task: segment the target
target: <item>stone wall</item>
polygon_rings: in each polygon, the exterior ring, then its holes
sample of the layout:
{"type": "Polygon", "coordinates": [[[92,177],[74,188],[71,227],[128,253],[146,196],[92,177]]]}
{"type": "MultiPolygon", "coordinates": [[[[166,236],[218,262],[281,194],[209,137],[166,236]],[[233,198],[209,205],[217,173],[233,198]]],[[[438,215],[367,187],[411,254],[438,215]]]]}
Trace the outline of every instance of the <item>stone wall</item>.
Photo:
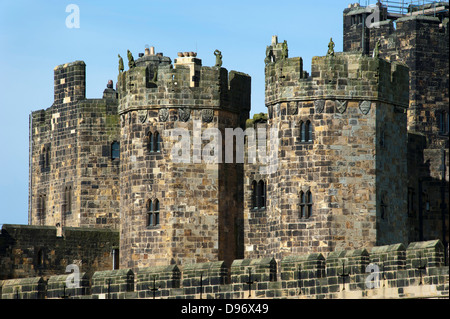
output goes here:
{"type": "Polygon", "coordinates": [[[53,226],[10,225],[5,224],[2,228],[0,239],[0,279],[48,276],[64,273],[68,265],[76,264],[81,272],[90,272],[113,268],[113,259],[111,251],[119,247],[119,233],[113,230],[64,227],[62,231],[62,236],[57,236],[57,228],[53,226]]]}
{"type": "Polygon", "coordinates": [[[223,262],[216,262],[187,265],[180,268],[176,265],[139,269],[136,274],[129,268],[84,274],[79,289],[64,289],[64,276],[53,276],[46,280],[40,277],[6,280],[0,281],[2,299],[26,299],[61,298],[65,296],[76,299],[245,299],[356,299],[449,298],[449,268],[444,263],[442,242],[436,241],[411,243],[407,248],[402,244],[374,247],[370,249],[347,250],[331,252],[326,257],[320,253],[288,256],[278,261],[273,258],[235,260],[228,269],[223,262]],[[231,281],[226,280],[228,270],[231,281]]]}

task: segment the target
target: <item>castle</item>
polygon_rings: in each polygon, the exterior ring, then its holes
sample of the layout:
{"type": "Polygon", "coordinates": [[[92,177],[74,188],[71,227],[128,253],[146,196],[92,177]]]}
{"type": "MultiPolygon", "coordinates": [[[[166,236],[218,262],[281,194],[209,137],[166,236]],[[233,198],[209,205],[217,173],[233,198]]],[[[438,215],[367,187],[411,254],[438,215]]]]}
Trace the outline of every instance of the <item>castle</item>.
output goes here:
{"type": "MultiPolygon", "coordinates": [[[[433,13],[426,7],[397,17],[380,3],[374,7],[349,6],[344,12],[344,52],[335,52],[332,39],[326,56],[313,57],[310,74],[304,70],[302,57],[289,57],[287,41],[279,42],[276,35],[266,49],[265,72],[265,102],[268,112],[250,117],[250,75],[222,68],[220,52],[216,51],[216,66],[204,66],[195,52],[179,53],[174,61],[148,47],[137,59],[128,51],[128,70],[124,68],[121,56],[116,88],[110,80],[100,99],[85,99],[85,64],[80,60],[54,68],[54,103],[49,109],[32,112],[30,119],[29,226],[4,225],[0,241],[1,250],[0,279],[55,275],[63,273],[66,266],[79,260],[83,272],[95,272],[119,269],[128,288],[133,274],[147,268],[176,280],[170,288],[180,288],[180,267],[189,275],[189,269],[217,267],[217,281],[224,283],[234,271],[245,273],[245,261],[256,260],[269,282],[276,281],[276,264],[307,263],[295,256],[313,256],[316,280],[324,276],[324,256],[331,259],[346,256],[337,252],[349,250],[358,252],[357,267],[368,264],[367,249],[378,255],[385,248],[404,264],[416,265],[406,260],[405,247],[432,249],[415,242],[432,241],[434,267],[443,267],[448,243],[448,125],[449,81],[448,2],[435,4],[433,13]],[[380,19],[372,28],[366,25],[367,17],[378,12],[380,19]],[[20,262],[15,246],[27,257],[20,262]],[[182,144],[183,134],[187,131],[187,143],[182,144]],[[173,160],[181,153],[185,161],[173,160]],[[174,153],[180,143],[185,147],[174,153]],[[258,142],[265,136],[264,145],[258,142]]],[[[296,269],[283,268],[289,275],[290,280],[299,274],[296,269]]]]}

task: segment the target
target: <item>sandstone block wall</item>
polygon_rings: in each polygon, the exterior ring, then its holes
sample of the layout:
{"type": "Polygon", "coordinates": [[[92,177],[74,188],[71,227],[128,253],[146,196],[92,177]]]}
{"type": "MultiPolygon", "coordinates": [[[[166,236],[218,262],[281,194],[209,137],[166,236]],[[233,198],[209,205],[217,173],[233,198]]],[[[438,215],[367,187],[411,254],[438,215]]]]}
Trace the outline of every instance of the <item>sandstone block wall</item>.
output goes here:
{"type": "Polygon", "coordinates": [[[55,85],[55,100],[50,108],[33,112],[30,116],[30,137],[29,224],[55,226],[61,231],[61,227],[118,228],[119,210],[119,159],[111,159],[111,146],[114,141],[119,142],[119,118],[117,112],[117,97],[114,88],[106,88],[101,99],[85,99],[85,77],[86,67],[84,61],[76,61],[58,66],[54,69],[55,85]]]}
{"type": "Polygon", "coordinates": [[[62,236],[57,236],[57,229],[53,226],[7,225],[3,225],[0,237],[0,279],[46,276],[64,273],[68,265],[76,264],[81,272],[86,272],[113,268],[113,260],[111,251],[119,246],[119,235],[117,231],[82,228],[63,227],[62,236]]]}
{"type": "Polygon", "coordinates": [[[140,269],[135,273],[129,268],[96,272],[92,274],[82,274],[82,284],[80,289],[64,290],[64,275],[52,276],[46,281],[42,277],[6,280],[0,281],[2,299],[26,299],[61,298],[70,294],[70,298],[79,299],[204,299],[359,299],[422,298],[448,298],[449,290],[449,267],[443,263],[443,247],[441,241],[412,242],[407,248],[402,244],[398,244],[374,247],[370,249],[346,250],[332,252],[325,256],[320,253],[289,256],[277,261],[273,258],[235,260],[230,268],[226,267],[224,262],[216,262],[186,265],[180,268],[176,266],[165,266],[140,269]],[[228,269],[231,281],[222,280],[228,269]]]}
{"type": "Polygon", "coordinates": [[[239,128],[248,117],[250,106],[250,79],[247,75],[222,68],[201,66],[201,60],[196,58],[181,58],[172,65],[170,58],[159,56],[145,56],[138,59],[135,67],[119,74],[119,108],[121,132],[121,235],[121,266],[134,269],[154,265],[164,265],[168,262],[179,264],[212,261],[221,259],[231,261],[238,256],[242,246],[237,232],[242,230],[242,191],[243,163],[224,163],[223,159],[215,163],[205,163],[202,153],[209,141],[201,140],[203,131],[217,128],[221,131],[220,146],[214,153],[223,156],[225,128],[239,128]],[[171,137],[169,131],[178,128],[187,131],[186,161],[179,163],[172,152],[179,149],[178,136],[171,137]],[[148,225],[148,208],[150,201],[159,203],[159,224],[148,225]],[[150,133],[153,138],[158,134],[161,138],[159,150],[149,149],[150,133]]]}

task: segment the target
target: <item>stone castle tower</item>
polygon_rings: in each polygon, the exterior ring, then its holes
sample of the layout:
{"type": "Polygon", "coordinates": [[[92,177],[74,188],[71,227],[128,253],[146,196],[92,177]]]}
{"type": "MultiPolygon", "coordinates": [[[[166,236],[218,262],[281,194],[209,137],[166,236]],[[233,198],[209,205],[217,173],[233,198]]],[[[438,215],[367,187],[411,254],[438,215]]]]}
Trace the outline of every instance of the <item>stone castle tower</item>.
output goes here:
{"type": "Polygon", "coordinates": [[[311,77],[303,70],[301,57],[287,58],[287,42],[281,43],[275,37],[266,52],[266,105],[268,109],[267,129],[277,128],[278,134],[277,147],[272,139],[268,148],[278,153],[277,168],[265,175],[260,174],[258,165],[250,164],[246,166],[245,231],[246,256],[257,258],[273,256],[281,258],[287,255],[312,252],[328,252],[348,247],[359,248],[406,241],[406,167],[406,109],[408,105],[408,69],[401,64],[388,62],[356,53],[337,53],[312,59],[311,77]],[[267,185],[265,190],[258,191],[260,181],[267,185]],[[260,205],[256,197],[264,197],[266,204],[260,205]]]}
{"type": "Polygon", "coordinates": [[[172,65],[169,57],[153,53],[153,48],[139,58],[129,70],[118,75],[119,96],[121,171],[120,187],[121,191],[120,207],[121,211],[121,265],[125,267],[139,267],[172,263],[190,263],[223,260],[229,262],[242,255],[242,232],[243,164],[225,163],[221,162],[206,164],[201,156],[206,143],[202,139],[202,132],[217,128],[223,133],[226,128],[243,127],[250,111],[250,79],[248,75],[233,71],[229,72],[220,66],[205,67],[194,53],[181,54],[172,65]],[[184,150],[186,157],[182,163],[175,161],[172,152],[178,141],[179,135],[171,136],[170,132],[177,129],[187,132],[188,141],[184,150]]]}
{"type": "Polygon", "coordinates": [[[30,117],[29,225],[57,226],[60,231],[62,227],[119,228],[119,159],[110,152],[119,140],[119,125],[117,111],[117,95],[111,84],[104,90],[102,99],[85,99],[85,64],[82,60],[54,67],[54,103],[50,108],[33,112],[30,117]]]}
{"type": "Polygon", "coordinates": [[[449,45],[449,33],[448,2],[438,2],[417,6],[405,2],[405,8],[394,10],[390,7],[390,1],[382,1],[375,6],[365,7],[354,4],[345,9],[343,14],[344,38],[344,52],[356,51],[366,55],[372,55],[378,41],[380,58],[393,62],[397,61],[408,66],[410,76],[408,118],[408,179],[406,183],[408,188],[408,209],[406,214],[408,218],[408,241],[417,241],[440,237],[445,247],[449,241],[448,193],[449,167],[449,45]]]}

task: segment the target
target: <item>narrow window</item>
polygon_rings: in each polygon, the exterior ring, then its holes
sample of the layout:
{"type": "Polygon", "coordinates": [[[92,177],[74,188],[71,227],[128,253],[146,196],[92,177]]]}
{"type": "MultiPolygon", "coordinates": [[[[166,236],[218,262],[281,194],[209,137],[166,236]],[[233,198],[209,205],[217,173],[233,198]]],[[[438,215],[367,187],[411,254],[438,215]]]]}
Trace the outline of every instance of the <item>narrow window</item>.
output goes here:
{"type": "Polygon", "coordinates": [[[152,226],[153,224],[153,204],[152,200],[149,200],[147,204],[147,226],[152,226]]]}
{"type": "Polygon", "coordinates": [[[260,180],[258,184],[258,192],[257,190],[258,198],[258,208],[265,208],[266,206],[266,191],[265,182],[261,180],[260,180]]]}
{"type": "Polygon", "coordinates": [[[116,141],[114,141],[111,145],[111,160],[120,159],[120,143],[116,141]]]}
{"type": "Polygon", "coordinates": [[[312,123],[308,120],[306,123],[306,129],[305,129],[307,133],[307,136],[306,141],[311,142],[312,142],[312,123]]]}
{"type": "Polygon", "coordinates": [[[147,136],[148,140],[148,150],[149,152],[153,152],[154,144],[153,135],[150,131],[147,136]]]}
{"type": "Polygon", "coordinates": [[[306,142],[306,126],[304,122],[302,121],[300,124],[300,128],[301,142],[306,142]]]}
{"type": "Polygon", "coordinates": [[[160,208],[159,201],[158,199],[155,200],[154,211],[154,226],[159,225],[159,212],[160,208]]]}
{"type": "Polygon", "coordinates": [[[306,199],[305,194],[302,190],[300,193],[300,214],[301,218],[306,218],[306,199]]]}
{"type": "Polygon", "coordinates": [[[46,195],[44,194],[40,194],[38,200],[37,215],[40,225],[45,225],[45,221],[46,205],[46,195]]]}
{"type": "Polygon", "coordinates": [[[257,183],[258,182],[254,181],[252,183],[252,208],[255,209],[258,207],[257,198],[257,183]]]}
{"type": "Polygon", "coordinates": [[[156,152],[160,152],[161,150],[161,137],[159,133],[159,132],[156,131],[154,134],[154,150],[152,151],[156,152]]]}
{"type": "Polygon", "coordinates": [[[310,191],[308,191],[306,195],[306,199],[307,201],[306,203],[307,207],[306,218],[307,218],[311,217],[312,213],[312,206],[313,202],[312,199],[312,195],[310,191]]]}
{"type": "Polygon", "coordinates": [[[147,206],[147,225],[148,227],[152,226],[156,226],[160,224],[160,206],[159,201],[160,200],[156,199],[154,201],[150,200],[148,201],[147,206]]]}

